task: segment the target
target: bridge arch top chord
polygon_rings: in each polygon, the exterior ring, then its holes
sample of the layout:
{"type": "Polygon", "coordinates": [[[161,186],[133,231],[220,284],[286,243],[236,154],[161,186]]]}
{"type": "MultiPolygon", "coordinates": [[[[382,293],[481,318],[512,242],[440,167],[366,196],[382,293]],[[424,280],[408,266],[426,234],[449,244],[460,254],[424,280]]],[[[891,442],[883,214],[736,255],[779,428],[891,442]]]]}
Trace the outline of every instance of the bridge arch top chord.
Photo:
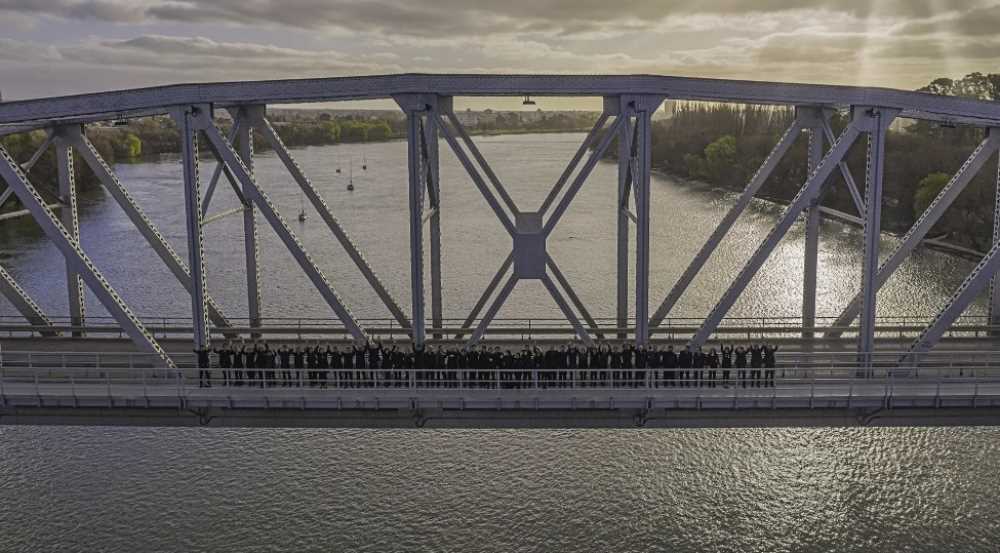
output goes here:
{"type": "Polygon", "coordinates": [[[96,121],[122,116],[166,114],[171,106],[210,103],[221,106],[248,104],[301,103],[377,99],[388,99],[396,95],[417,93],[450,96],[616,96],[624,94],[661,94],[671,99],[794,105],[842,108],[854,105],[871,105],[901,110],[901,117],[988,126],[1000,126],[1000,103],[884,88],[730,80],[650,75],[505,75],[477,74],[407,74],[187,84],[180,84],[8,102],[0,105],[0,124],[19,128],[51,125],[55,123],[96,121]]]}

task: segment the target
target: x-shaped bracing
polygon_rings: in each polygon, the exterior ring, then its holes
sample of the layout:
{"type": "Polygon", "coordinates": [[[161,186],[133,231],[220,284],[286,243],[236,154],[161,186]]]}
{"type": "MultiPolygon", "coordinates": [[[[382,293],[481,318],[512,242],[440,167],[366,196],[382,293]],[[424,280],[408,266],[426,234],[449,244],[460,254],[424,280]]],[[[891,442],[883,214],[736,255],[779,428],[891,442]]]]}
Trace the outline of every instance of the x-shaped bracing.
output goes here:
{"type": "Polygon", "coordinates": [[[560,285],[591,330],[597,331],[597,324],[570,285],[553,258],[546,250],[545,242],[564,214],[588,177],[630,115],[619,111],[609,127],[604,129],[612,114],[608,109],[604,111],[548,194],[538,211],[521,211],[508,193],[451,109],[448,105],[438,116],[442,134],[461,163],[514,243],[512,250],[500,267],[464,323],[462,328],[470,328],[489,298],[504,279],[508,271],[513,270],[477,325],[466,345],[470,347],[482,339],[488,326],[520,280],[534,279],[540,280],[571,324],[579,338],[588,344],[592,344],[592,338],[560,290],[560,285]],[[592,145],[593,150],[574,178],[569,180],[592,145]],[[552,206],[568,181],[569,185],[559,202],[552,206]],[[503,209],[501,202],[509,209],[510,215],[503,209]]]}

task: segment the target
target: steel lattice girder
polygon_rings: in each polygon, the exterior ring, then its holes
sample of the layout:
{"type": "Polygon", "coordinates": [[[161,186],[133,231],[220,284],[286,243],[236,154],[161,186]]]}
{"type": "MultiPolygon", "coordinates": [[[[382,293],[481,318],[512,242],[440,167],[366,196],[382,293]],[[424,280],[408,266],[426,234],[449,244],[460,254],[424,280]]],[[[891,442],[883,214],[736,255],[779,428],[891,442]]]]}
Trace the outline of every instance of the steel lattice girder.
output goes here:
{"type": "Polygon", "coordinates": [[[989,126],[1000,126],[1000,106],[993,102],[881,88],[730,80],[650,75],[512,75],[412,74],[218,83],[182,84],[11,102],[0,105],[0,124],[12,124],[13,131],[62,123],[105,120],[121,116],[133,117],[169,113],[173,106],[212,102],[218,106],[249,104],[281,104],[391,98],[397,94],[428,93],[443,96],[577,96],[612,97],[627,94],[659,95],[681,100],[816,106],[830,108],[842,108],[854,105],[875,105],[902,110],[902,117],[989,126]]]}
{"type": "Polygon", "coordinates": [[[690,342],[691,346],[702,346],[714,332],[718,325],[777,245],[794,223],[798,216],[824,189],[829,177],[860,135],[871,128],[870,116],[867,109],[855,106],[852,120],[805,183],[783,213],[777,224],[760,245],[708,316],[690,342]]]}
{"type": "Polygon", "coordinates": [[[234,175],[244,188],[244,193],[252,202],[256,204],[273,229],[302,268],[321,295],[356,340],[361,341],[368,341],[368,336],[345,305],[326,277],[306,251],[301,243],[275,208],[269,198],[257,184],[252,174],[213,122],[207,110],[200,109],[195,116],[196,125],[205,135],[210,146],[218,157],[229,166],[234,175]]]}
{"type": "MultiPolygon", "coordinates": [[[[101,156],[88,138],[75,127],[66,131],[68,140],[101,183],[115,200],[138,231],[188,293],[192,293],[192,277],[188,267],[120,181],[116,174],[101,156]]],[[[209,315],[214,324],[220,327],[227,328],[232,326],[222,311],[221,306],[206,294],[206,299],[209,315]]]]}
{"type": "MultiPolygon", "coordinates": [[[[63,225],[75,240],[80,241],[80,235],[77,194],[72,146],[61,133],[59,129],[55,129],[52,135],[55,146],[55,154],[57,169],[59,199],[64,206],[60,211],[60,218],[63,225]]],[[[66,277],[71,325],[82,327],[85,323],[85,295],[84,284],[74,264],[70,259],[66,259],[66,277]]],[[[74,331],[73,336],[82,337],[84,332],[74,331]]]]}
{"type": "Polygon", "coordinates": [[[75,239],[46,205],[35,187],[29,182],[20,168],[4,148],[0,146],[0,175],[14,190],[22,204],[28,209],[45,234],[56,246],[65,258],[75,263],[81,276],[103,305],[135,343],[144,350],[156,355],[164,366],[174,368],[174,363],[153,336],[114,290],[83,250],[79,241],[75,239]]]}
{"type": "MultiPolygon", "coordinates": [[[[441,131],[449,145],[509,235],[517,242],[523,233],[503,209],[500,203],[458,141],[456,134],[463,138],[463,142],[487,173],[491,183],[501,192],[509,209],[515,216],[525,221],[537,219],[539,236],[542,241],[547,237],[613,139],[622,121],[622,117],[617,117],[574,180],[553,213],[543,225],[542,221],[547,210],[597,134],[599,127],[595,126],[551,190],[543,204],[544,209],[534,213],[522,213],[510,197],[452,111],[448,108],[446,112],[439,114],[441,131]],[[448,122],[455,128],[454,133],[449,127],[448,122]]],[[[464,323],[463,328],[469,327],[507,271],[514,265],[515,269],[480,321],[466,345],[470,347],[482,338],[488,326],[519,280],[516,262],[516,247],[502,265],[464,323]]],[[[551,278],[543,274],[536,277],[542,280],[547,290],[573,326],[578,336],[588,344],[593,341],[574,313],[570,317],[571,309],[551,278]]],[[[596,324],[566,280],[551,257],[546,253],[541,265],[543,270],[546,266],[557,275],[557,279],[585,319],[596,329],[596,324]]],[[[603,124],[608,118],[605,112],[598,122],[603,124]]]]}
{"type": "MultiPolygon", "coordinates": [[[[922,241],[945,212],[1000,147],[1000,130],[992,130],[989,134],[977,147],[965,162],[904,235],[895,249],[880,267],[875,285],[878,290],[885,284],[902,263],[922,241]]],[[[857,316],[861,307],[861,296],[859,292],[848,304],[832,325],[834,327],[845,327],[857,316]]],[[[843,331],[837,330],[825,333],[825,337],[839,337],[843,331]]]]}

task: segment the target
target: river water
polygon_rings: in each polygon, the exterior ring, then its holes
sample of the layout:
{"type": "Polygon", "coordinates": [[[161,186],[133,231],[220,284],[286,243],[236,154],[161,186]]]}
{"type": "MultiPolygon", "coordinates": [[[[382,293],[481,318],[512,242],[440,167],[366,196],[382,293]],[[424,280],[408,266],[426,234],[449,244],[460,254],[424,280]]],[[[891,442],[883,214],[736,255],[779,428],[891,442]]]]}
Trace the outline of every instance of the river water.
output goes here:
{"type": "MultiPolygon", "coordinates": [[[[0,427],[0,551],[47,550],[88,551],[178,550],[265,551],[276,545],[298,550],[441,551],[577,551],[581,550],[762,551],[996,551],[1000,515],[997,429],[774,429],[647,431],[225,430],[0,427]]],[[[398,301],[408,312],[409,272],[405,146],[403,142],[299,149],[294,154],[398,301]],[[352,164],[356,191],[344,189],[352,164]]],[[[464,317],[510,249],[510,240],[444,143],[441,152],[444,308],[446,317],[464,317]]],[[[93,190],[82,196],[81,230],[91,257],[139,315],[184,317],[191,312],[182,290],[107,195],[93,190]]],[[[600,163],[548,242],[548,248],[591,311],[598,317],[614,317],[616,168],[600,163]]],[[[656,175],[652,184],[651,296],[659,302],[731,204],[734,194],[656,175]]],[[[389,316],[315,213],[303,225],[294,220],[302,200],[272,152],[262,152],[255,161],[258,178],[358,318],[389,316]]],[[[536,209],[582,138],[580,134],[481,137],[476,139],[523,212],[536,209]]],[[[969,262],[921,248],[901,268],[879,296],[881,314],[931,317],[973,265],[969,262]]],[[[781,208],[759,201],[748,210],[676,308],[677,316],[704,316],[774,222],[781,208]]],[[[64,269],[55,251],[29,224],[0,229],[0,259],[49,313],[66,314],[64,269]]],[[[731,311],[734,316],[797,316],[800,311],[803,231],[797,224],[731,311]]],[[[330,311],[262,220],[261,269],[265,316],[332,317],[330,311]]],[[[117,166],[120,177],[181,255],[185,255],[183,202],[178,159],[117,166]]],[[[860,284],[860,231],[829,220],[822,227],[818,304],[820,316],[834,316],[860,284]]],[[[206,253],[210,292],[232,317],[246,317],[241,219],[236,215],[206,226],[206,253]]],[[[557,317],[557,308],[539,283],[523,282],[516,288],[500,317],[557,317]]],[[[210,207],[213,213],[237,205],[223,180],[210,207]]],[[[90,294],[88,314],[105,313],[90,294]]],[[[0,316],[16,312],[0,300],[0,316]]],[[[886,236],[881,248],[890,250],[895,240],[886,236]]],[[[203,163],[205,181],[213,164],[203,163]]]]}

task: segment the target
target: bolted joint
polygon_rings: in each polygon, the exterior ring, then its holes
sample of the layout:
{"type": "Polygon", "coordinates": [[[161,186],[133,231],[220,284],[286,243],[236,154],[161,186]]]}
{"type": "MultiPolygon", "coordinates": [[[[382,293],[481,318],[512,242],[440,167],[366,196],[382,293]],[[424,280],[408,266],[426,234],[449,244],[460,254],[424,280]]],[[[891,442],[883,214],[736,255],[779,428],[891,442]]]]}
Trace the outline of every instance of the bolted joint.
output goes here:
{"type": "Polygon", "coordinates": [[[795,106],[795,116],[802,128],[811,129],[820,129],[831,120],[834,111],[833,109],[820,106],[795,106]]]}
{"type": "Polygon", "coordinates": [[[891,125],[895,118],[902,112],[899,109],[876,106],[865,106],[857,105],[851,107],[852,119],[852,123],[859,131],[863,132],[872,133],[878,131],[885,132],[891,125]],[[881,125],[881,130],[876,127],[881,125]]]}
{"type": "Polygon", "coordinates": [[[393,98],[402,110],[408,114],[429,114],[437,111],[448,114],[452,112],[452,104],[451,97],[440,97],[434,94],[416,94],[406,94],[394,95],[393,98]]]}
{"type": "Polygon", "coordinates": [[[234,121],[240,119],[248,122],[253,125],[260,123],[266,118],[266,105],[260,104],[245,104],[241,105],[227,107],[226,110],[234,121]]]}
{"type": "Polygon", "coordinates": [[[82,138],[84,133],[82,124],[68,124],[55,126],[48,129],[48,134],[55,143],[61,145],[73,145],[78,139],[82,138]]]}
{"type": "Polygon", "coordinates": [[[633,112],[631,113],[642,112],[653,113],[660,107],[666,98],[666,95],[638,94],[624,94],[619,97],[621,107],[619,112],[633,112]]]}

